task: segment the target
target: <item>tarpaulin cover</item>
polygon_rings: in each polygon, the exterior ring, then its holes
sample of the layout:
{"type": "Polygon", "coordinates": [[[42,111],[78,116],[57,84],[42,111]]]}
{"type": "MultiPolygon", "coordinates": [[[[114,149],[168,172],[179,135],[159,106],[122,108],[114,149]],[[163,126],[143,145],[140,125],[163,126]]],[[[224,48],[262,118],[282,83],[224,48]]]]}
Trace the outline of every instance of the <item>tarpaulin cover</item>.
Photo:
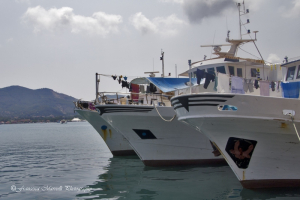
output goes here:
{"type": "MultiPolygon", "coordinates": [[[[169,92],[174,91],[180,89],[184,89],[190,87],[186,84],[189,82],[189,78],[171,78],[153,77],[147,77],[147,79],[151,82],[158,88],[163,92],[169,92]]],[[[192,78],[192,85],[196,85],[197,84],[197,80],[196,78],[192,78]]]]}

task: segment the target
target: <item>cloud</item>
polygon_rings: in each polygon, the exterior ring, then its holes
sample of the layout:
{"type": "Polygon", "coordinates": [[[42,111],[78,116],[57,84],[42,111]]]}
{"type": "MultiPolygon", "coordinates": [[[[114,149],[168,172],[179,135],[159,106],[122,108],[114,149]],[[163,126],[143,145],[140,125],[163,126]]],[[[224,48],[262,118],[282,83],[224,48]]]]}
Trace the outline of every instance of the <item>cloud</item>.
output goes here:
{"type": "Polygon", "coordinates": [[[299,16],[300,14],[300,0],[295,0],[292,2],[292,6],[291,9],[284,9],[284,11],[282,15],[283,17],[290,18],[295,18],[299,16]]]}
{"type": "Polygon", "coordinates": [[[185,0],[182,6],[183,6],[184,11],[188,17],[189,21],[192,23],[201,23],[204,18],[207,18],[222,15],[222,14],[225,10],[230,8],[234,8],[236,4],[235,4],[234,0],[185,0]]]}
{"type": "Polygon", "coordinates": [[[90,17],[83,16],[79,15],[75,15],[72,8],[68,7],[63,7],[58,9],[54,8],[47,10],[40,6],[36,6],[38,7],[28,8],[22,18],[25,23],[32,25],[35,33],[43,31],[48,31],[52,32],[64,30],[69,30],[73,33],[81,33],[81,32],[92,35],[100,35],[104,37],[111,33],[117,33],[119,24],[122,23],[122,17],[119,15],[113,15],[107,14],[103,12],[96,12],[90,17]]]}
{"type": "Polygon", "coordinates": [[[178,29],[182,26],[186,24],[183,20],[181,20],[174,15],[174,14],[169,16],[165,18],[161,17],[157,17],[152,20],[150,20],[146,17],[140,12],[132,16],[131,16],[130,20],[133,26],[144,35],[149,34],[158,34],[162,36],[173,36],[177,34],[178,34],[178,29]]]}
{"type": "Polygon", "coordinates": [[[268,62],[273,63],[280,63],[281,61],[281,59],[275,54],[269,54],[269,55],[267,59],[268,62]]]}

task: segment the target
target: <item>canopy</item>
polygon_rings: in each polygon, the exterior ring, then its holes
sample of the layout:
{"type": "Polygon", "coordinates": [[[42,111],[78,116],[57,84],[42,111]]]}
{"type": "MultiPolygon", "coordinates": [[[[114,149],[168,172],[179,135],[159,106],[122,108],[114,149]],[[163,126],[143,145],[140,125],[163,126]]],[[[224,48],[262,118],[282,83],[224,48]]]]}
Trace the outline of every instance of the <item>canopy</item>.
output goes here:
{"type": "Polygon", "coordinates": [[[148,82],[147,78],[143,77],[139,78],[137,78],[133,79],[130,83],[135,84],[139,84],[137,85],[144,84],[149,84],[149,80],[148,82]]]}
{"type": "MultiPolygon", "coordinates": [[[[174,91],[180,89],[184,89],[190,87],[186,84],[189,82],[189,78],[171,78],[153,77],[148,77],[146,78],[163,92],[169,92],[174,91]]],[[[196,85],[197,84],[197,80],[196,78],[192,78],[192,85],[196,85]]]]}

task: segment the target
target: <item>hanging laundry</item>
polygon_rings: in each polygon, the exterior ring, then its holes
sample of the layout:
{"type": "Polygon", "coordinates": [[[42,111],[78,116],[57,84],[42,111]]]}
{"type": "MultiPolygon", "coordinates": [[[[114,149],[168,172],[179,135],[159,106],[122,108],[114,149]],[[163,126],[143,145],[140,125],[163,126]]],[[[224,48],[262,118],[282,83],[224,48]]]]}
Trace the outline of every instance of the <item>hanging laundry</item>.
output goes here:
{"type": "Polygon", "coordinates": [[[273,80],[271,83],[271,87],[272,91],[275,91],[275,82],[273,80]]]}
{"type": "Polygon", "coordinates": [[[229,81],[230,77],[226,74],[220,73],[218,73],[218,81],[217,92],[220,93],[228,93],[230,92],[229,85],[229,81]]]}
{"type": "Polygon", "coordinates": [[[255,80],[254,86],[257,90],[259,86],[258,84],[258,80],[255,80]]]}
{"type": "Polygon", "coordinates": [[[283,97],[286,98],[299,98],[299,88],[300,88],[299,86],[300,82],[291,82],[283,83],[282,81],[281,85],[283,92],[283,97]]]}
{"type": "Polygon", "coordinates": [[[236,93],[243,94],[245,93],[244,88],[244,83],[242,82],[244,82],[243,78],[234,76],[232,76],[231,79],[231,93],[236,93]]]}
{"type": "Polygon", "coordinates": [[[215,79],[215,75],[210,74],[205,72],[205,77],[206,77],[204,85],[204,87],[206,90],[209,84],[211,80],[213,83],[215,79]]]}
{"type": "Polygon", "coordinates": [[[127,81],[123,81],[122,79],[122,89],[124,87],[128,88],[128,82],[127,81]]]}
{"type": "Polygon", "coordinates": [[[117,76],[112,76],[113,79],[116,80],[117,76]]]}
{"type": "Polygon", "coordinates": [[[260,81],[260,95],[263,96],[270,96],[270,86],[269,81],[260,81]]]}
{"type": "Polygon", "coordinates": [[[141,93],[145,93],[145,90],[144,85],[139,85],[139,90],[141,93]]]}
{"type": "Polygon", "coordinates": [[[132,91],[131,98],[132,100],[137,102],[139,98],[139,93],[138,95],[139,91],[139,85],[135,84],[131,84],[132,89],[131,93],[132,91]]]}
{"type": "Polygon", "coordinates": [[[279,94],[280,90],[280,81],[277,81],[276,84],[276,92],[278,92],[279,94]]]}
{"type": "Polygon", "coordinates": [[[215,77],[215,84],[213,89],[215,90],[213,91],[217,91],[218,81],[218,77],[215,77]]]}
{"type": "Polygon", "coordinates": [[[148,84],[146,88],[146,93],[150,93],[150,86],[148,84]]]}
{"type": "Polygon", "coordinates": [[[197,81],[198,86],[199,85],[201,81],[202,77],[203,79],[205,74],[204,70],[197,69],[196,73],[197,81]]]}
{"type": "Polygon", "coordinates": [[[124,80],[126,80],[127,82],[127,77],[125,75],[124,80]]]}
{"type": "Polygon", "coordinates": [[[150,92],[154,92],[153,93],[157,91],[156,86],[154,84],[150,83],[150,92]]]}
{"type": "Polygon", "coordinates": [[[130,89],[130,87],[131,83],[127,82],[126,88],[130,89]]]}
{"type": "Polygon", "coordinates": [[[132,92],[132,84],[130,82],[129,88],[129,92],[132,92]]]}
{"type": "Polygon", "coordinates": [[[243,87],[245,92],[248,92],[249,89],[249,92],[254,92],[253,85],[253,80],[251,79],[244,79],[244,87],[243,87]]]}

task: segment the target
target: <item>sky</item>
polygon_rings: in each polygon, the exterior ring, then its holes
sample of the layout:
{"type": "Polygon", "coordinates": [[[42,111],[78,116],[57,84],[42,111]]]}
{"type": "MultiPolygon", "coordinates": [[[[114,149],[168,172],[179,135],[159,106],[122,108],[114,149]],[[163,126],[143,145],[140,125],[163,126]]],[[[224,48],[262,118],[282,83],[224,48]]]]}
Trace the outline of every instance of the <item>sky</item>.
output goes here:
{"type": "MultiPolygon", "coordinates": [[[[231,39],[239,39],[239,24],[237,4],[243,0],[153,0],[149,1],[131,0],[0,0],[0,88],[17,85],[32,89],[49,88],[57,92],[66,94],[79,99],[90,100],[95,99],[95,73],[127,76],[130,80],[135,77],[149,76],[143,72],[152,71],[160,71],[159,76],[162,72],[161,53],[162,49],[164,53],[165,76],[171,73],[171,77],[175,77],[175,64],[177,68],[177,74],[187,70],[189,58],[194,62],[203,60],[205,54],[209,58],[213,57],[211,48],[203,48],[199,45],[224,44],[229,29],[231,39]]],[[[251,32],[258,31],[256,44],[264,60],[273,63],[281,63],[285,56],[291,58],[299,56],[300,36],[300,0],[245,0],[245,7],[249,9],[249,14],[242,16],[241,21],[245,23],[248,18],[251,22],[242,27],[242,35],[248,28],[251,32]]],[[[100,91],[115,92],[123,91],[120,85],[109,76],[100,76],[100,91]]],[[[259,56],[252,42],[241,47],[244,51],[238,52],[238,56],[252,58],[259,56]]],[[[243,35],[243,39],[249,39],[249,35],[243,35]]],[[[222,47],[222,51],[227,51],[226,47],[222,47]]],[[[249,34],[254,39],[254,33],[249,34]]]]}

